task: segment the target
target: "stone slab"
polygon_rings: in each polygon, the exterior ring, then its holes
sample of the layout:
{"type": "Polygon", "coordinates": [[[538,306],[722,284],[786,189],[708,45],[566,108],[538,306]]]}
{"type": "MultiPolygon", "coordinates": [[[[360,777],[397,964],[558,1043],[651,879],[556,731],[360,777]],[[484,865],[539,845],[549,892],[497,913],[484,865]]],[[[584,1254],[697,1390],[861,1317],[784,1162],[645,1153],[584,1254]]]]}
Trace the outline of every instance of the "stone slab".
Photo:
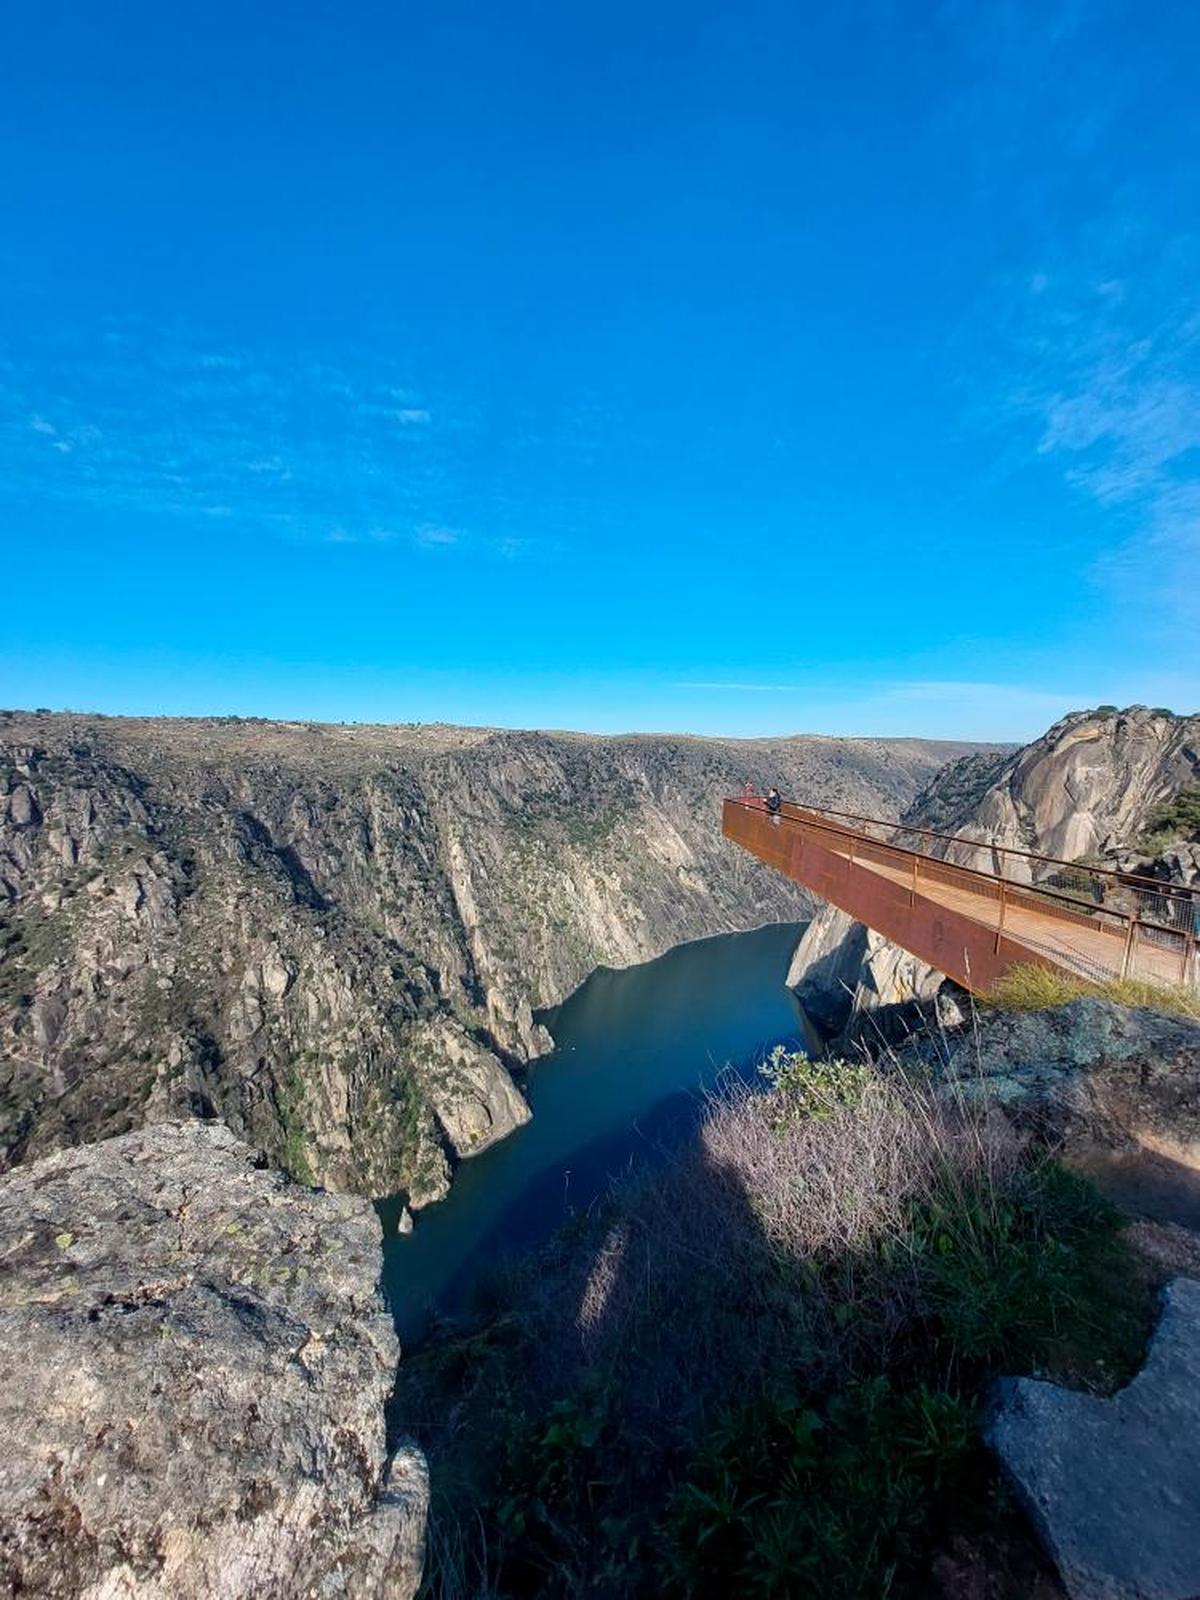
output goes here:
{"type": "Polygon", "coordinates": [[[1178,1278],[1166,1288],[1164,1308],[1141,1373],[1112,1399],[1099,1398],[1034,1379],[1005,1379],[999,1384],[987,1438],[1012,1479],[1072,1600],[1196,1600],[1200,1593],[1200,1282],[1178,1278]]]}

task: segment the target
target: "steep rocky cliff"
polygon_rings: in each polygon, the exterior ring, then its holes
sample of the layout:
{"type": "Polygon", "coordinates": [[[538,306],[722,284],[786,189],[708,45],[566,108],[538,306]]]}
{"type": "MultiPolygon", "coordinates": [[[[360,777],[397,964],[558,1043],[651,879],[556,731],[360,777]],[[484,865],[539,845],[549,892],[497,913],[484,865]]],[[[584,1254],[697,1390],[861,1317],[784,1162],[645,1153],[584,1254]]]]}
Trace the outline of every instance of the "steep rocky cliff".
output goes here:
{"type": "MultiPolygon", "coordinates": [[[[1200,882],[1200,865],[1187,841],[1156,837],[1138,849],[1169,801],[1200,781],[1200,716],[1183,717],[1136,707],[1070,714],[1033,743],[1010,755],[987,752],[971,753],[940,771],[906,811],[904,820],[971,841],[988,841],[1062,858],[1151,871],[1179,880],[1200,882]]],[[[866,1026],[879,1011],[934,997],[945,982],[943,975],[829,905],[813,918],[795,952],[788,980],[812,1018],[827,1030],[866,1026]]],[[[932,851],[969,865],[979,865],[973,850],[943,842],[932,851]]],[[[1019,877],[1022,863],[1011,858],[1006,869],[1019,877]]]]}
{"type": "Polygon", "coordinates": [[[167,1123],[30,1164],[0,1179],[0,1595],[156,1600],[284,1600],[318,1594],[332,1600],[410,1600],[419,1580],[428,1488],[424,1461],[411,1446],[387,1455],[383,1412],[395,1378],[397,1338],[376,1289],[380,1266],[380,1226],[367,1201],[313,1192],[272,1171],[220,1124],[167,1123]]]}
{"type": "Polygon", "coordinates": [[[1136,707],[1124,711],[1080,712],[1064,718],[1043,736],[1001,763],[995,777],[977,797],[964,792],[940,824],[929,815],[956,784],[956,768],[938,776],[912,808],[913,820],[973,839],[990,840],[1068,860],[1103,860],[1137,842],[1160,805],[1200,778],[1200,716],[1183,716],[1136,707]]]}
{"type": "Polygon", "coordinates": [[[721,839],[718,800],[750,779],[829,804],[895,813],[964,745],[807,738],[753,742],[495,732],[452,728],[322,726],[222,719],[164,721],[5,712],[0,718],[0,1165],[179,1115],[211,1114],[302,1179],[374,1195],[405,1189],[418,1205],[445,1192],[450,1163],[508,1132],[529,1114],[509,1071],[549,1046],[533,1012],[562,1000],[595,965],[640,962],[683,940],[806,914],[804,894],[721,839]]]}

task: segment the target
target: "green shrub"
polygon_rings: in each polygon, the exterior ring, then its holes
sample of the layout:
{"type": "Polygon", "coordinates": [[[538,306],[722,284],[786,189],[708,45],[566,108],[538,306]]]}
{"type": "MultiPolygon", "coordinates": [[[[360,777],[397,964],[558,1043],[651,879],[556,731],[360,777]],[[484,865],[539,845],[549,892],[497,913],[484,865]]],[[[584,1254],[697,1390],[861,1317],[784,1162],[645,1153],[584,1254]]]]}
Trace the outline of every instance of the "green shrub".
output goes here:
{"type": "Polygon", "coordinates": [[[519,1593],[540,1594],[556,1583],[561,1592],[586,1594],[602,1573],[622,1565],[621,1551],[614,1541],[624,1526],[620,1518],[597,1516],[612,1494],[611,1476],[618,1458],[602,1402],[574,1398],[554,1403],[544,1417],[514,1434],[498,1487],[495,1509],[496,1527],[504,1543],[505,1583],[519,1593]]]}
{"type": "Polygon", "coordinates": [[[827,1117],[840,1107],[852,1107],[858,1104],[871,1075],[867,1063],[836,1058],[812,1058],[802,1051],[789,1051],[777,1045],[758,1071],[776,1095],[780,1111],[786,1116],[827,1117]]]}
{"type": "Polygon", "coordinates": [[[283,1146],[280,1156],[281,1165],[300,1183],[312,1185],[315,1180],[308,1152],[308,1131],[305,1119],[305,1084],[299,1064],[294,1063],[288,1066],[284,1080],[275,1085],[275,1099],[279,1124],[283,1134],[283,1146]]]}
{"type": "Polygon", "coordinates": [[[731,1411],[705,1438],[673,1495],[664,1530],[663,1569],[665,1590],[691,1597],[818,1597],[883,1595],[891,1589],[898,1570],[912,1568],[927,1551],[933,1512],[976,1445],[976,1409],[952,1394],[920,1386],[898,1391],[885,1375],[841,1387],[816,1407],[800,1397],[771,1395],[731,1411]]]}
{"type": "Polygon", "coordinates": [[[999,1370],[1051,1369],[1062,1376],[1106,1385],[1114,1375],[1130,1375],[1140,1355],[1150,1310],[1133,1257],[1119,1236],[1125,1220],[1087,1181],[1048,1161],[1024,1172],[1002,1191],[967,1190],[949,1182],[912,1204],[903,1246],[916,1264],[932,1326],[932,1346],[944,1378],[957,1380],[999,1370]]]}
{"type": "Polygon", "coordinates": [[[1156,851],[1177,840],[1200,841],[1200,784],[1189,784],[1153,812],[1139,843],[1141,848],[1151,851],[1156,851]]]}

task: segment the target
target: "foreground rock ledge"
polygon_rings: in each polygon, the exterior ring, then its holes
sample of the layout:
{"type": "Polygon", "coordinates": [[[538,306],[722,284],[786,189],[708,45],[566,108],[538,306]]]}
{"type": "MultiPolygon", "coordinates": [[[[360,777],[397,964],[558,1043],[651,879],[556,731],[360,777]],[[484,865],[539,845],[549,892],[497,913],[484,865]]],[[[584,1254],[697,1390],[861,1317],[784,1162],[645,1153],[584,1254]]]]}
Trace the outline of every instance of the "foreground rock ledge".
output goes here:
{"type": "Polygon", "coordinates": [[[118,1597],[412,1597],[419,1578],[427,1489],[424,1462],[415,1450],[386,1457],[384,1413],[399,1354],[395,1334],[379,1297],[380,1229],[371,1207],[363,1199],[312,1192],[259,1165],[255,1153],[218,1124],[167,1123],[42,1160],[0,1179],[0,1595],[118,1597]]]}
{"type": "Polygon", "coordinates": [[[1200,1283],[1178,1278],[1166,1291],[1164,1311],[1141,1373],[1113,1399],[1103,1399],[1032,1379],[1005,1380],[999,1386],[989,1436],[1057,1565],[1071,1600],[1194,1600],[1200,1592],[1200,1283]]]}

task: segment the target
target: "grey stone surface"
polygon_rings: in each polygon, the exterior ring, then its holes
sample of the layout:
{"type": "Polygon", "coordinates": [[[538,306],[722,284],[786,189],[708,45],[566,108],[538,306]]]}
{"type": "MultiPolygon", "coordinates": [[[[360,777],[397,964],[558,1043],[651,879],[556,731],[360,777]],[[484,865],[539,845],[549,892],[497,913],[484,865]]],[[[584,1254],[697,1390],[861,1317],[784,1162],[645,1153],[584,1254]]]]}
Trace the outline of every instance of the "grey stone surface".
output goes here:
{"type": "Polygon", "coordinates": [[[1011,1477],[1073,1600],[1194,1600],[1200,1593],[1200,1282],[1178,1278],[1166,1289],[1164,1309],[1142,1372],[1113,1399],[1098,1398],[1032,1379],[1006,1379],[999,1386],[987,1438],[1011,1477]]]}
{"type": "Polygon", "coordinates": [[[163,1600],[286,1600],[314,1594],[329,1600],[410,1600],[419,1580],[427,1491],[424,1462],[412,1448],[387,1456],[384,1417],[399,1354],[393,1326],[377,1292],[381,1227],[366,1201],[311,1191],[259,1165],[255,1154],[219,1124],[165,1123],[93,1146],[56,1154],[0,1180],[0,1595],[163,1600]]]}
{"type": "Polygon", "coordinates": [[[1190,1171],[1200,1172],[1200,1021],[1087,997],[1052,1009],[1024,1012],[980,1010],[973,1021],[945,1034],[926,1030],[897,1053],[905,1071],[926,1071],[954,1086],[954,1092],[1002,1101],[1011,1113],[1080,1148],[1090,1142],[1104,1147],[1150,1150],[1190,1171]]]}

